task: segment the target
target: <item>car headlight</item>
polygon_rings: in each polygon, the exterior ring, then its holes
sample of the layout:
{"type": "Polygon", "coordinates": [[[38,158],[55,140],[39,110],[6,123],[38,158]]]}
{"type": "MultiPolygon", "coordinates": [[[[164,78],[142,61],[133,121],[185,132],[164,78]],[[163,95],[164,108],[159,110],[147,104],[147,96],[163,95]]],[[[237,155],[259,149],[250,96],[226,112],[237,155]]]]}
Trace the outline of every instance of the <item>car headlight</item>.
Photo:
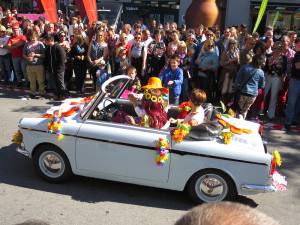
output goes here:
{"type": "Polygon", "coordinates": [[[21,118],[18,123],[18,127],[19,127],[23,119],[24,118],[21,118]]]}

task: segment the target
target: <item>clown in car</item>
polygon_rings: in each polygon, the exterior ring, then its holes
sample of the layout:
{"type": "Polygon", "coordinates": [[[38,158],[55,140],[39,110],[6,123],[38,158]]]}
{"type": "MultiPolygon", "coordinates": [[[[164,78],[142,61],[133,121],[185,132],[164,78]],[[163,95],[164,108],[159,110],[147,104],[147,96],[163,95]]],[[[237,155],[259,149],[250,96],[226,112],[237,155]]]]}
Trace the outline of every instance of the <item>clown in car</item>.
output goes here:
{"type": "Polygon", "coordinates": [[[141,99],[136,95],[131,94],[127,97],[133,105],[138,118],[134,118],[131,116],[127,116],[127,120],[130,124],[139,126],[155,128],[162,129],[169,127],[169,123],[167,114],[166,110],[167,110],[168,103],[166,100],[169,92],[167,88],[163,87],[160,79],[156,77],[150,77],[147,85],[142,87],[142,89],[144,92],[143,96],[141,99]]]}

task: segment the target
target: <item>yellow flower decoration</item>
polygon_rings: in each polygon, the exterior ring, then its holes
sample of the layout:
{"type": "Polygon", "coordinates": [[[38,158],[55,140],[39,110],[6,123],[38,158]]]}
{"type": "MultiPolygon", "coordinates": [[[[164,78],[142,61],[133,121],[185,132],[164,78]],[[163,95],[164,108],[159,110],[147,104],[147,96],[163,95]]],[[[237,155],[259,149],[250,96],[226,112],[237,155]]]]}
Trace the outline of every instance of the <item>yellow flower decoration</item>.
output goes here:
{"type": "Polygon", "coordinates": [[[228,113],[230,117],[234,117],[235,116],[235,112],[230,108],[228,111],[228,113]]]}
{"type": "Polygon", "coordinates": [[[277,166],[281,166],[282,165],[282,161],[281,156],[278,150],[275,150],[272,155],[273,155],[275,162],[277,166]]]}
{"type": "Polygon", "coordinates": [[[13,135],[12,142],[18,145],[21,145],[23,139],[23,135],[22,134],[19,130],[13,135]]]}
{"type": "Polygon", "coordinates": [[[225,132],[224,135],[224,143],[226,144],[230,144],[231,142],[232,136],[233,136],[231,132],[225,132]]]}

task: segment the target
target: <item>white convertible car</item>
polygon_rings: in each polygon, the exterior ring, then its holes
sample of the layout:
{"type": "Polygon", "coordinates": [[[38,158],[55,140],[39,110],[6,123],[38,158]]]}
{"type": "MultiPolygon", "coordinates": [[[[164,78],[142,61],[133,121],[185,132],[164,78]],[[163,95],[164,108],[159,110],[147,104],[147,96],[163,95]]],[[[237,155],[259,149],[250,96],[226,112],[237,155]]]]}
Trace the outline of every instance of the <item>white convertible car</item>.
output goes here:
{"type": "MultiPolygon", "coordinates": [[[[18,147],[17,151],[32,159],[35,169],[41,177],[50,182],[63,182],[73,174],[109,180],[180,191],[186,190],[195,202],[215,202],[231,198],[237,195],[247,195],[265,192],[271,192],[275,190],[271,183],[272,155],[268,153],[259,133],[259,125],[248,121],[238,121],[243,126],[253,130],[251,134],[234,135],[230,144],[224,144],[217,135],[204,132],[192,135],[179,143],[175,143],[172,139],[169,130],[163,130],[140,127],[114,122],[113,118],[116,113],[121,110],[134,115],[134,109],[130,102],[121,97],[130,82],[129,77],[121,75],[107,81],[101,91],[97,93],[91,101],[85,103],[82,98],[65,100],[60,106],[54,106],[46,112],[50,115],[56,110],[73,112],[61,119],[62,133],[64,137],[61,141],[55,133],[48,133],[49,118],[24,118],[19,121],[19,128],[22,138],[18,147]],[[169,159],[161,166],[157,166],[155,162],[156,152],[156,144],[159,138],[169,139],[170,145],[169,159]]],[[[179,110],[172,105],[168,113],[173,116],[179,110]]],[[[230,118],[233,122],[238,119],[230,118]]]]}

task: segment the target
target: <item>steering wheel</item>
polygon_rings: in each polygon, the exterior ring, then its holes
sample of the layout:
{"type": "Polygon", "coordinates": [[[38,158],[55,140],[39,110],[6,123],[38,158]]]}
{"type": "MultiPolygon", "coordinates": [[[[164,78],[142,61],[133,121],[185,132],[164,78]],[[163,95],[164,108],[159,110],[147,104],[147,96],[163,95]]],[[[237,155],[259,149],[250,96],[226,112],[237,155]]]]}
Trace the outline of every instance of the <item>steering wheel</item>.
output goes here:
{"type": "Polygon", "coordinates": [[[114,115],[119,109],[118,105],[114,103],[111,99],[105,99],[103,103],[103,109],[99,111],[97,116],[99,120],[106,121],[110,121],[113,117],[114,115]],[[108,103],[110,104],[107,104],[108,103]]]}

